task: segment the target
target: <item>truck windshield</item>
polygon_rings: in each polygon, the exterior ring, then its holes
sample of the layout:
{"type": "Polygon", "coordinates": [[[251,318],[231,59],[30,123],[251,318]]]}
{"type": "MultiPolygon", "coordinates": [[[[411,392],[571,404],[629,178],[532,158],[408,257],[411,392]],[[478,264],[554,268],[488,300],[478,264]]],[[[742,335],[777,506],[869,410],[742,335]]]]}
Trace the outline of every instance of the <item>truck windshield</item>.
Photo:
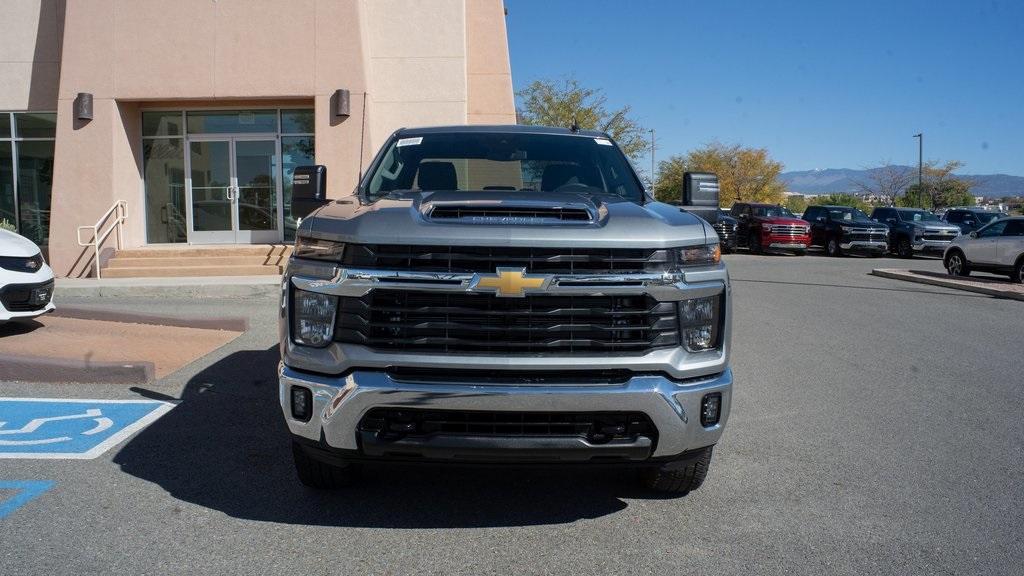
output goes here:
{"type": "Polygon", "coordinates": [[[933,214],[924,210],[900,210],[899,212],[902,220],[906,222],[941,222],[941,220],[933,214]]]}
{"type": "Polygon", "coordinates": [[[871,221],[869,217],[863,212],[855,208],[829,208],[828,210],[831,220],[836,221],[871,221]]]}
{"type": "Polygon", "coordinates": [[[779,206],[756,206],[752,209],[754,216],[765,218],[777,218],[781,217],[792,218],[796,217],[786,208],[779,206]]]}
{"type": "Polygon", "coordinates": [[[614,195],[638,203],[643,200],[643,191],[628,161],[618,148],[608,139],[574,135],[466,132],[451,132],[394,139],[368,179],[366,194],[370,202],[392,193],[410,191],[532,191],[614,195]]]}

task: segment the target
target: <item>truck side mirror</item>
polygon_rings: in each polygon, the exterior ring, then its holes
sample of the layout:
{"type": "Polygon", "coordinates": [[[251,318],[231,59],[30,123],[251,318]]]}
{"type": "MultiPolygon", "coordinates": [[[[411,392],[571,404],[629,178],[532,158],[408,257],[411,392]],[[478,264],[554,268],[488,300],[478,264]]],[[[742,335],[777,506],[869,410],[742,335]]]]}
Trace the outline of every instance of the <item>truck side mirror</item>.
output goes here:
{"type": "Polygon", "coordinates": [[[322,165],[314,165],[310,166],[299,166],[294,169],[292,181],[291,216],[297,220],[307,216],[318,208],[330,202],[326,196],[326,167],[322,165]]]}
{"type": "Polygon", "coordinates": [[[683,179],[682,205],[692,212],[710,222],[716,222],[719,209],[719,183],[717,175],[711,173],[685,172],[683,179]]]}

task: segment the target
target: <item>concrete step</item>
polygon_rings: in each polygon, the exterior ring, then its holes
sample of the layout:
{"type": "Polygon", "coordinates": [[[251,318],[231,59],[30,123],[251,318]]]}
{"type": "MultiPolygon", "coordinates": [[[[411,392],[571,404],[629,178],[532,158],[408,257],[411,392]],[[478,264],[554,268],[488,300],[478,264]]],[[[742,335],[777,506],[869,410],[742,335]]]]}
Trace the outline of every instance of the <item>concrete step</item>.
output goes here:
{"type": "Polygon", "coordinates": [[[102,272],[102,278],[136,278],[159,277],[191,277],[214,276],[252,276],[279,275],[283,273],[283,266],[245,265],[207,266],[189,265],[191,266],[180,266],[158,267],[151,266],[137,267],[117,267],[105,268],[102,272]]]}
{"type": "Polygon", "coordinates": [[[114,257],[133,258],[196,258],[242,256],[269,256],[282,255],[286,257],[292,252],[292,245],[218,245],[194,246],[165,246],[127,249],[117,251],[114,257]]]}
{"type": "Polygon", "coordinates": [[[211,256],[199,255],[176,257],[175,256],[158,258],[144,257],[123,257],[119,252],[105,264],[109,269],[124,268],[167,267],[222,266],[284,266],[287,262],[287,255],[282,254],[272,255],[230,256],[211,256]]]}

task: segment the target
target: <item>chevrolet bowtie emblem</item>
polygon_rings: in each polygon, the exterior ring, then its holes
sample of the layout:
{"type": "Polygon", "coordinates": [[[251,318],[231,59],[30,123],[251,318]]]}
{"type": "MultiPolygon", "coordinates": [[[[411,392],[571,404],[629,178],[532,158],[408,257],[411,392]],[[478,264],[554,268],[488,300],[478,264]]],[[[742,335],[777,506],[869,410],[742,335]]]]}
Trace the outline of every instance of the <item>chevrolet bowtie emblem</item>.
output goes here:
{"type": "Polygon", "coordinates": [[[525,290],[537,290],[544,289],[550,280],[550,276],[527,276],[525,268],[497,268],[494,275],[478,274],[472,288],[494,290],[497,297],[525,297],[525,290]]]}

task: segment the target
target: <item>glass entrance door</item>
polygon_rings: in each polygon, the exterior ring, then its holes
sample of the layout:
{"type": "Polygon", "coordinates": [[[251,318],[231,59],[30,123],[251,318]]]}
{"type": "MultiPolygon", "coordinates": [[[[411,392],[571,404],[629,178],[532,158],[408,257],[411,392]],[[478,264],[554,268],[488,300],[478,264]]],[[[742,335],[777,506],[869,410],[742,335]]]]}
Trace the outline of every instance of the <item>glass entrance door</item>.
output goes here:
{"type": "Polygon", "coordinates": [[[281,241],[280,209],[277,177],[279,157],[276,138],[241,136],[228,138],[190,139],[188,157],[189,231],[188,242],[195,244],[237,243],[272,243],[281,241]]]}

